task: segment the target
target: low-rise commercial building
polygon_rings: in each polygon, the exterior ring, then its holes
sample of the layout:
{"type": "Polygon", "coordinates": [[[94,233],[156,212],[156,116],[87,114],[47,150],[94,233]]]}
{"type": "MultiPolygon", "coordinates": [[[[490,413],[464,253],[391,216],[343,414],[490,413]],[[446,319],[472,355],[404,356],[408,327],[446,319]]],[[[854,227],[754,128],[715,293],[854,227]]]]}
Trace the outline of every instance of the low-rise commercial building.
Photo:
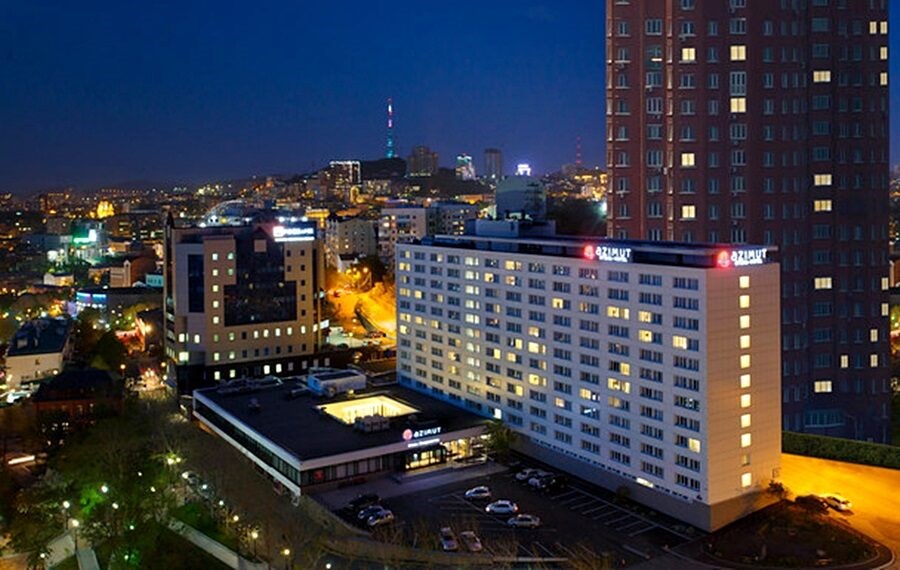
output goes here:
{"type": "Polygon", "coordinates": [[[265,379],[256,383],[252,381],[235,383],[195,391],[193,414],[197,420],[227,441],[252,461],[281,487],[295,495],[363,481],[396,472],[401,472],[467,458],[480,452],[486,419],[409,389],[398,386],[357,391],[352,395],[342,395],[330,398],[317,396],[300,383],[289,381],[282,384],[265,379]]]}
{"type": "Polygon", "coordinates": [[[59,373],[71,352],[71,321],[63,318],[43,318],[25,322],[16,332],[7,350],[6,359],[6,378],[5,382],[10,390],[17,390],[25,383],[37,381],[59,373]]]}

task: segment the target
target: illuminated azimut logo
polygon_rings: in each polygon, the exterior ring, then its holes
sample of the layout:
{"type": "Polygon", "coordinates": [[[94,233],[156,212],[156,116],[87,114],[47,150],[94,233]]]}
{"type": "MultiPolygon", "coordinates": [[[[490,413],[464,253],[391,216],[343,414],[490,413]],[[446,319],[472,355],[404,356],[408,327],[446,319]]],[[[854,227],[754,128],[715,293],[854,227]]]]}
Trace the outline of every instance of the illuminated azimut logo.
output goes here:
{"type": "Polygon", "coordinates": [[[741,267],[764,264],[767,258],[767,248],[756,248],[758,249],[726,250],[719,251],[716,257],[716,265],[721,268],[737,267],[741,267]]]}
{"type": "Polygon", "coordinates": [[[627,247],[623,247],[600,245],[590,245],[585,247],[584,252],[584,257],[588,259],[608,262],[629,263],[632,257],[632,249],[627,247]]]}

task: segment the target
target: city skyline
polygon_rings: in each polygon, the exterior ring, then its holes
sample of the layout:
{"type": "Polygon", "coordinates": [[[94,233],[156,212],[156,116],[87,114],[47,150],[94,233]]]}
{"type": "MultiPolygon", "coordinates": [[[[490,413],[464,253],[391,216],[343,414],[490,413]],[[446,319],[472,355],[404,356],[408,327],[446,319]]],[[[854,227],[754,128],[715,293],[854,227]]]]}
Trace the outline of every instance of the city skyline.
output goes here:
{"type": "MultiPolygon", "coordinates": [[[[460,152],[480,158],[485,148],[501,148],[508,169],[518,162],[530,162],[540,174],[555,171],[563,164],[575,162],[576,140],[580,135],[585,165],[605,167],[604,113],[605,61],[604,8],[593,2],[579,0],[565,9],[540,3],[522,7],[506,2],[484,11],[473,3],[457,4],[452,12],[420,13],[401,3],[349,3],[357,18],[341,18],[343,7],[317,7],[311,14],[294,7],[275,7],[248,12],[230,6],[211,13],[204,6],[156,7],[140,15],[137,8],[95,2],[87,8],[47,10],[23,3],[7,6],[0,28],[0,53],[6,53],[4,87],[0,92],[0,119],[6,133],[0,144],[0,191],[23,193],[61,186],[92,187],[133,181],[198,183],[276,173],[298,173],[320,168],[333,158],[374,159],[385,155],[384,102],[392,96],[395,106],[397,155],[405,158],[417,144],[435,148],[448,168],[460,152]],[[449,40],[426,52],[409,49],[440,28],[449,40]],[[275,22],[306,21],[296,34],[265,27],[275,22]],[[365,39],[345,42],[332,29],[339,22],[351,37],[365,39]],[[268,40],[261,42],[252,30],[268,30],[268,40]]],[[[891,118],[892,141],[900,141],[900,114],[891,118]]],[[[893,144],[890,163],[900,163],[900,144],[893,144]]],[[[900,59],[891,58],[891,76],[900,76],[900,59]]],[[[900,106],[900,91],[892,89],[892,106],[900,106]]],[[[900,11],[889,15],[893,25],[900,25],[900,11]]]]}

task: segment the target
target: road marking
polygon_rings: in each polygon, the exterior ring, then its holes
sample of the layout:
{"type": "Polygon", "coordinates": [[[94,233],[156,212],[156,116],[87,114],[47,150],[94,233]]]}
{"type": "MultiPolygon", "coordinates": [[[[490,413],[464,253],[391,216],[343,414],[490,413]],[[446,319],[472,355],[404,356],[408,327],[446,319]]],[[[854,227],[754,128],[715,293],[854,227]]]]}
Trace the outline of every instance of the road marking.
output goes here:
{"type": "MultiPolygon", "coordinates": [[[[689,541],[695,540],[698,536],[692,536],[676,531],[672,529],[666,528],[666,530],[677,536],[689,541]]],[[[572,488],[588,496],[592,497],[601,501],[606,501],[604,499],[573,485],[572,488]]],[[[646,518],[640,515],[635,514],[634,516],[652,524],[656,524],[656,522],[646,518]]]]}
{"type": "Polygon", "coordinates": [[[657,527],[657,525],[651,525],[639,530],[631,533],[627,536],[631,537],[634,537],[638,535],[653,529],[657,527]]]}
{"type": "Polygon", "coordinates": [[[574,511],[579,511],[584,508],[588,506],[592,505],[597,502],[593,499],[588,498],[587,502],[580,503],[576,505],[570,505],[569,508],[574,511]]]}
{"type": "Polygon", "coordinates": [[[552,496],[551,499],[555,501],[562,498],[570,495],[577,494],[580,492],[575,490],[570,490],[565,492],[558,495],[552,496]]]}
{"type": "Polygon", "coordinates": [[[625,531],[631,527],[635,527],[636,525],[640,525],[649,524],[644,521],[640,520],[636,520],[627,524],[619,526],[616,530],[620,532],[621,532],[625,531]]]}
{"type": "Polygon", "coordinates": [[[601,505],[590,509],[586,511],[582,511],[581,514],[584,515],[600,510],[608,508],[609,505],[607,505],[601,504],[601,505]]]}
{"type": "Polygon", "coordinates": [[[556,557],[557,553],[554,552],[549,549],[539,542],[533,542],[532,545],[542,550],[550,557],[556,557]]]}
{"type": "Polygon", "coordinates": [[[608,521],[604,521],[605,525],[609,526],[615,523],[626,519],[632,516],[630,514],[626,514],[618,518],[612,519],[608,521]]]}
{"type": "Polygon", "coordinates": [[[556,504],[561,505],[566,505],[580,501],[585,499],[585,497],[576,495],[576,496],[571,497],[566,499],[562,501],[554,501],[556,504]]]}

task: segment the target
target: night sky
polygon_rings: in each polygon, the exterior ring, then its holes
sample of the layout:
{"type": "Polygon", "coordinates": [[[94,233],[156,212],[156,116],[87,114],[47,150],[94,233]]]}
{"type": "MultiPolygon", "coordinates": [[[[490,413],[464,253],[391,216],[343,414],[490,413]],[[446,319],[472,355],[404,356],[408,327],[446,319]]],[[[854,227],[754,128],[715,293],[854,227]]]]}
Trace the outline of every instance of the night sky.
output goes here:
{"type": "MultiPolygon", "coordinates": [[[[17,192],[61,185],[92,186],[132,181],[196,183],[258,174],[307,172],[335,158],[378,158],[384,154],[384,103],[389,95],[395,99],[397,149],[404,158],[416,143],[437,149],[445,166],[460,152],[472,154],[480,171],[484,147],[501,147],[508,171],[519,161],[529,161],[542,173],[574,160],[576,136],[581,136],[585,164],[603,164],[604,39],[603,0],[529,1],[503,0],[441,2],[396,0],[245,2],[154,1],[60,2],[5,0],[0,3],[0,190],[17,192]]],[[[892,58],[893,139],[900,142],[900,56],[892,58]]],[[[892,55],[900,54],[900,10],[892,11],[892,55]]],[[[894,144],[891,162],[900,162],[900,144],[894,144]]]]}

